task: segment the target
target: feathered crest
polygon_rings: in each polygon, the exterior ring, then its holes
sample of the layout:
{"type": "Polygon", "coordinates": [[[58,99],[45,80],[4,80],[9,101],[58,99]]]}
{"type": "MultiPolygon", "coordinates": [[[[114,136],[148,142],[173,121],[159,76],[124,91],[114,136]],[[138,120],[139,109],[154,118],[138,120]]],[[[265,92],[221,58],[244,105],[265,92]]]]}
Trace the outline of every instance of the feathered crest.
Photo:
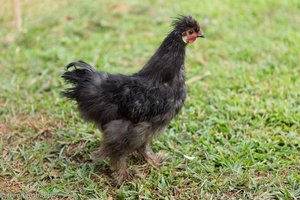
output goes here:
{"type": "Polygon", "coordinates": [[[200,29],[198,22],[190,16],[187,16],[181,15],[177,17],[173,20],[172,25],[174,28],[174,29],[182,32],[185,31],[190,28],[198,28],[200,29]]]}

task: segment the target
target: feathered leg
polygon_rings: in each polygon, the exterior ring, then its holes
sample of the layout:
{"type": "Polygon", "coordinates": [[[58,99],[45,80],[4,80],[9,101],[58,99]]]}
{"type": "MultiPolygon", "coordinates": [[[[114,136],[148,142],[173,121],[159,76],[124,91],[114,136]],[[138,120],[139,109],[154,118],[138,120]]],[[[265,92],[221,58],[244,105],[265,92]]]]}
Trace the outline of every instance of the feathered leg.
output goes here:
{"type": "Polygon", "coordinates": [[[153,136],[161,134],[164,131],[165,127],[166,126],[160,126],[162,127],[157,127],[157,129],[153,130],[153,128],[151,133],[149,138],[148,136],[147,139],[145,143],[139,148],[137,150],[144,158],[146,162],[153,166],[154,168],[158,168],[161,167],[163,161],[166,160],[166,156],[162,152],[154,153],[151,148],[150,145],[151,139],[152,141],[153,136]]]}
{"type": "Polygon", "coordinates": [[[111,158],[110,162],[111,168],[112,172],[113,171],[112,175],[115,180],[120,184],[121,183],[125,180],[128,180],[129,176],[127,171],[127,167],[126,156],[122,156],[124,157],[116,158],[111,158]]]}
{"type": "Polygon", "coordinates": [[[129,154],[133,152],[144,144],[146,143],[147,137],[146,131],[150,124],[142,123],[133,125],[131,122],[124,120],[114,120],[105,125],[103,131],[104,137],[100,149],[94,153],[94,160],[102,159],[106,157],[110,159],[111,170],[114,171],[112,175],[118,183],[120,183],[125,180],[129,178],[127,171],[127,166],[126,159],[129,154]]]}
{"type": "Polygon", "coordinates": [[[161,167],[162,163],[165,159],[165,155],[162,152],[154,153],[151,148],[149,144],[147,144],[142,147],[138,149],[138,152],[144,157],[145,161],[151,165],[155,168],[157,168],[161,167]]]}
{"type": "Polygon", "coordinates": [[[127,170],[127,164],[126,160],[127,156],[127,153],[114,153],[116,152],[112,149],[111,149],[109,145],[103,141],[103,143],[101,147],[97,151],[93,152],[92,158],[94,163],[98,162],[106,158],[109,158],[110,162],[110,169],[113,171],[112,176],[117,182],[119,184],[123,181],[129,178],[129,176],[127,170]]]}

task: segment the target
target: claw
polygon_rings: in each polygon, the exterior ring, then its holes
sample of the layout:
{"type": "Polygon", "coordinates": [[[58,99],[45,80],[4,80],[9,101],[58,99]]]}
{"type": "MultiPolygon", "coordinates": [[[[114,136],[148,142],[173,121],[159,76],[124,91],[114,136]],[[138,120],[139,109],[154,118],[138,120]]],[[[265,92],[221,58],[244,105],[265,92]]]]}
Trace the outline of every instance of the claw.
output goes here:
{"type": "Polygon", "coordinates": [[[128,173],[126,172],[128,171],[115,171],[117,172],[113,172],[112,175],[112,176],[114,179],[119,185],[123,183],[124,181],[129,180],[130,177],[128,173]]]}
{"type": "Polygon", "coordinates": [[[146,162],[156,169],[158,169],[162,166],[162,162],[167,159],[166,158],[165,155],[161,152],[156,153],[152,152],[153,151],[149,148],[144,148],[146,149],[140,150],[139,151],[144,158],[146,162]]]}

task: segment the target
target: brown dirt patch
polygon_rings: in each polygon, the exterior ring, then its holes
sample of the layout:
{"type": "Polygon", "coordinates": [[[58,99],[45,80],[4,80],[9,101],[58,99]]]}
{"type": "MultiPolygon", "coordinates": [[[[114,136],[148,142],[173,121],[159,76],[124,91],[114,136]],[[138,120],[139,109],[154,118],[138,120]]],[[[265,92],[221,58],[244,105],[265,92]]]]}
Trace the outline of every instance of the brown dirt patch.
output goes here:
{"type": "Polygon", "coordinates": [[[11,126],[10,128],[7,124],[1,123],[0,124],[0,138],[2,134],[3,136],[4,134],[12,131],[11,126]]]}

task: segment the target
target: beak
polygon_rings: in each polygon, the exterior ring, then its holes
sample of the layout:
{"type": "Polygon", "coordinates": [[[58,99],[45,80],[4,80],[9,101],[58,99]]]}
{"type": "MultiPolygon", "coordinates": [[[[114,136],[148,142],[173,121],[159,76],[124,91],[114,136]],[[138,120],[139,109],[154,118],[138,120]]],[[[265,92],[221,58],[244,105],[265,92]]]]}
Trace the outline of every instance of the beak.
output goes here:
{"type": "Polygon", "coordinates": [[[200,33],[197,37],[205,38],[204,34],[202,33],[200,33]]]}

